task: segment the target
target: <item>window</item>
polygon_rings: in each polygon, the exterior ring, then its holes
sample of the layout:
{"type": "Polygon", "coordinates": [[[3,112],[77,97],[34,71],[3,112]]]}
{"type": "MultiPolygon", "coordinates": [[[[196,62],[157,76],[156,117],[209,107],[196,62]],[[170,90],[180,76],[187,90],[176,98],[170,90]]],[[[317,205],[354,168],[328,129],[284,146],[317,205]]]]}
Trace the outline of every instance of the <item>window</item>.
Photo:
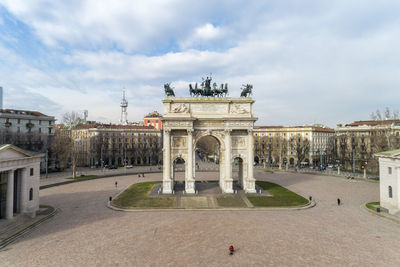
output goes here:
{"type": "Polygon", "coordinates": [[[42,125],[42,121],[40,119],[39,121],[39,125],[42,125]]]}
{"type": "Polygon", "coordinates": [[[392,167],[388,167],[388,174],[392,174],[392,167]]]}
{"type": "Polygon", "coordinates": [[[40,134],[42,131],[41,130],[43,129],[39,128],[38,130],[40,134]]]}
{"type": "Polygon", "coordinates": [[[30,188],[29,195],[29,201],[32,201],[33,199],[33,188],[30,188]]]}
{"type": "Polygon", "coordinates": [[[388,186],[388,190],[389,198],[392,198],[392,187],[390,186],[388,186]]]}
{"type": "Polygon", "coordinates": [[[52,125],[52,121],[49,121],[49,125],[52,125]]]}
{"type": "Polygon", "coordinates": [[[53,133],[52,132],[52,128],[49,128],[48,131],[49,134],[53,133]]]}
{"type": "Polygon", "coordinates": [[[20,127],[17,127],[17,133],[20,133],[20,127]]]}
{"type": "Polygon", "coordinates": [[[30,168],[30,176],[33,176],[34,174],[34,168],[30,168]]]}
{"type": "Polygon", "coordinates": [[[19,119],[17,121],[19,125],[21,123],[21,119],[19,119]]]}

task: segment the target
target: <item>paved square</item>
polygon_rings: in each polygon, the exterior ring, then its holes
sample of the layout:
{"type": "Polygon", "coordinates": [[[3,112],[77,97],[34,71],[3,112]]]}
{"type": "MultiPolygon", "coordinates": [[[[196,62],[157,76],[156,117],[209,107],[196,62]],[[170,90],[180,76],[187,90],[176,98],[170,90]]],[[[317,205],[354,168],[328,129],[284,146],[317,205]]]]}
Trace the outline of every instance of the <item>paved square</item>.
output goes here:
{"type": "MultiPolygon", "coordinates": [[[[400,266],[400,225],[366,212],[359,207],[362,203],[379,200],[379,184],[318,175],[255,172],[257,180],[267,180],[282,185],[293,191],[306,197],[313,196],[317,203],[316,207],[307,210],[237,211],[221,211],[217,210],[201,211],[125,212],[120,212],[105,208],[108,198],[135,182],[161,180],[161,174],[150,174],[143,178],[131,176],[108,178],[82,182],[41,190],[41,203],[60,208],[61,212],[51,220],[41,225],[33,232],[0,252],[0,266],[7,266],[266,266],[400,266]],[[234,256],[228,256],[228,248],[232,243],[238,250],[234,256]],[[337,207],[336,200],[339,196],[344,204],[337,207]],[[118,190],[113,184],[118,180],[118,190]]],[[[197,177],[208,177],[215,180],[216,173],[199,173],[197,177]]]]}

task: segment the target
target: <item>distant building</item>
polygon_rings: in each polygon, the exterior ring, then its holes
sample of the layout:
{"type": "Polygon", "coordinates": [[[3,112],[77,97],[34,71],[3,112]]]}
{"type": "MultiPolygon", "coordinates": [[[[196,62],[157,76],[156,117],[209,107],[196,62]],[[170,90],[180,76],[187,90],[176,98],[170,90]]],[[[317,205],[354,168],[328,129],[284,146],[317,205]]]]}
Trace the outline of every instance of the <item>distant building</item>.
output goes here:
{"type": "Polygon", "coordinates": [[[34,217],[39,209],[40,164],[41,158],[45,155],[30,152],[19,148],[13,145],[8,144],[6,145],[0,145],[0,219],[12,219],[15,213],[25,214],[34,217]]]}
{"type": "Polygon", "coordinates": [[[388,209],[390,214],[400,214],[400,150],[394,150],[390,151],[381,152],[374,155],[379,159],[379,165],[380,187],[380,205],[384,208],[388,209]]]}
{"type": "Polygon", "coordinates": [[[19,110],[11,109],[0,109],[0,131],[5,131],[15,133],[29,133],[36,132],[40,134],[49,135],[55,134],[54,133],[55,118],[52,116],[48,116],[40,112],[36,111],[19,110]]]}
{"type": "Polygon", "coordinates": [[[162,120],[161,122],[162,115],[160,114],[156,111],[153,112],[148,114],[144,117],[144,125],[147,126],[152,126],[156,129],[158,130],[162,130],[162,120]]]}
{"type": "Polygon", "coordinates": [[[77,158],[78,166],[94,166],[115,165],[119,166],[130,165],[152,165],[161,164],[162,154],[161,131],[157,130],[150,126],[111,125],[107,124],[81,124],[70,130],[70,135],[74,144],[75,152],[78,153],[77,158]]]}
{"type": "MultiPolygon", "coordinates": [[[[12,144],[18,147],[29,151],[45,153],[49,148],[49,144],[51,143],[51,139],[54,135],[55,131],[55,119],[53,116],[49,116],[37,111],[33,111],[9,109],[2,109],[0,112],[0,144],[12,144]]],[[[45,158],[42,158],[42,163],[41,168],[43,172],[46,168],[46,163],[45,158]]]]}
{"type": "Polygon", "coordinates": [[[378,162],[376,158],[374,158],[373,154],[385,151],[395,150],[400,148],[400,120],[382,120],[378,121],[372,120],[366,121],[356,121],[342,126],[340,123],[337,127],[336,132],[337,138],[336,142],[337,148],[337,156],[341,163],[345,169],[352,169],[353,165],[358,170],[365,168],[370,172],[378,172],[378,162]]]}
{"type": "Polygon", "coordinates": [[[281,126],[254,126],[255,149],[255,163],[261,163],[266,162],[271,164],[280,166],[289,164],[289,166],[300,165],[314,165],[327,164],[332,160],[330,156],[330,150],[332,139],[335,135],[334,130],[326,127],[316,126],[291,126],[287,127],[281,126]]]}
{"type": "Polygon", "coordinates": [[[3,108],[3,89],[0,85],[0,110],[4,109],[3,108]]]}

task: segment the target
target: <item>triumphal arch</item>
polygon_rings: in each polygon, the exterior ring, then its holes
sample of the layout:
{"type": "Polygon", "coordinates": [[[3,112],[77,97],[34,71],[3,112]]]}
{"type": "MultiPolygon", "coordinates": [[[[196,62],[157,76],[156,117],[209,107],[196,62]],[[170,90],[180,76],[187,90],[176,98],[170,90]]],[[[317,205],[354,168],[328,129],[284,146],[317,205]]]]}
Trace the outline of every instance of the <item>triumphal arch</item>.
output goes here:
{"type": "Polygon", "coordinates": [[[253,125],[257,118],[253,117],[253,106],[254,100],[248,97],[233,98],[229,97],[182,97],[168,96],[162,101],[164,105],[163,128],[163,180],[162,193],[167,194],[172,194],[174,190],[174,178],[173,163],[178,158],[184,159],[185,168],[185,193],[193,195],[196,191],[195,185],[196,177],[196,163],[195,150],[197,142],[202,138],[208,136],[214,137],[219,142],[219,162],[220,166],[219,183],[220,188],[223,193],[234,193],[232,171],[233,164],[238,165],[238,182],[246,193],[255,193],[255,181],[253,173],[254,151],[253,125]]]}

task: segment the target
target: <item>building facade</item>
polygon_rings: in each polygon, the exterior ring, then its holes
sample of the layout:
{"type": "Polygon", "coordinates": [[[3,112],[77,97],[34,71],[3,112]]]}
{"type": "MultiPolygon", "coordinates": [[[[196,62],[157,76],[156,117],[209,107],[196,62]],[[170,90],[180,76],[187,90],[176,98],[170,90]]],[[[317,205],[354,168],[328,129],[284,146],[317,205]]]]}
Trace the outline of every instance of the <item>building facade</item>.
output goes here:
{"type": "Polygon", "coordinates": [[[81,124],[72,129],[68,133],[72,140],[73,149],[72,154],[76,159],[78,166],[96,166],[115,165],[119,166],[132,165],[154,165],[161,164],[162,156],[162,132],[151,127],[145,126],[113,125],[101,124],[81,124]]]}
{"type": "Polygon", "coordinates": [[[8,144],[0,146],[0,219],[11,219],[16,214],[25,214],[34,217],[39,209],[40,163],[40,159],[45,155],[41,154],[34,154],[12,145],[8,144]]]}
{"type": "Polygon", "coordinates": [[[346,169],[350,169],[361,170],[365,168],[370,172],[374,173],[378,173],[378,160],[373,155],[380,152],[394,150],[400,148],[400,120],[382,120],[380,121],[358,121],[344,125],[338,125],[336,132],[336,143],[337,157],[341,164],[346,169]]]}
{"type": "Polygon", "coordinates": [[[296,126],[292,127],[276,126],[254,126],[255,148],[255,162],[259,164],[264,162],[271,165],[280,167],[285,166],[299,166],[327,164],[332,160],[330,152],[332,145],[332,140],[335,135],[335,131],[329,128],[320,126],[296,126]]]}
{"type": "Polygon", "coordinates": [[[148,114],[144,117],[144,121],[143,121],[145,126],[152,126],[156,129],[158,130],[162,130],[162,115],[161,115],[156,111],[153,112],[148,114]]]}
{"type": "Polygon", "coordinates": [[[53,116],[48,116],[44,114],[37,111],[18,110],[10,109],[2,109],[0,112],[0,130],[4,132],[15,133],[19,134],[32,133],[36,133],[46,135],[54,135],[55,119],[53,116]]]}
{"type": "Polygon", "coordinates": [[[390,214],[400,213],[400,150],[394,150],[390,151],[387,151],[375,154],[375,155],[379,160],[380,192],[380,206],[387,209],[390,214]]]}

